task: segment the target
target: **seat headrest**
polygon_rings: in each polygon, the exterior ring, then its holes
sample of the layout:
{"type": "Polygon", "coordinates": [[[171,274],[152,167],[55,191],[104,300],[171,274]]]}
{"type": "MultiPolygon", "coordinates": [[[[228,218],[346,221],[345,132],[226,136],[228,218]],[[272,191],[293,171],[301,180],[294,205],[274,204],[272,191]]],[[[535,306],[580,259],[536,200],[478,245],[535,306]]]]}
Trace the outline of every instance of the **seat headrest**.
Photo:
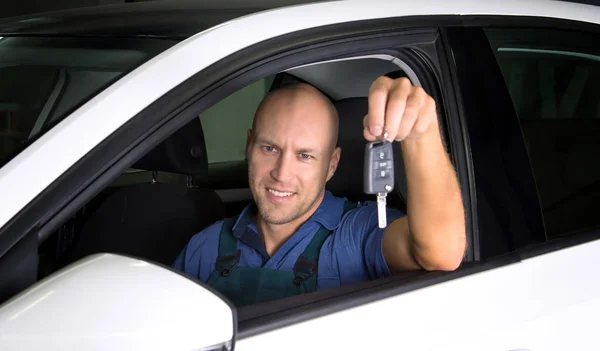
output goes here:
{"type": "MultiPolygon", "coordinates": [[[[364,97],[351,98],[342,99],[334,103],[338,113],[339,117],[338,145],[342,151],[340,161],[337,169],[334,175],[326,185],[327,189],[337,196],[343,196],[353,201],[375,200],[373,196],[365,194],[363,190],[363,179],[364,153],[366,141],[362,138],[363,132],[363,118],[368,112],[368,98],[364,97]]],[[[395,187],[395,193],[399,196],[401,201],[405,202],[406,196],[406,180],[404,172],[403,160],[399,143],[394,143],[395,187]]]]}
{"type": "Polygon", "coordinates": [[[192,121],[182,127],[153,149],[131,167],[151,171],[158,171],[183,174],[195,174],[205,172],[208,167],[208,161],[202,127],[199,118],[194,118],[192,121]]]}
{"type": "Polygon", "coordinates": [[[349,98],[336,101],[334,104],[337,110],[339,117],[338,145],[342,151],[338,167],[334,175],[326,185],[327,189],[337,196],[344,196],[353,201],[363,201],[369,197],[363,191],[363,159],[365,143],[357,142],[357,140],[362,140],[362,121],[368,110],[368,102],[367,98],[358,97],[360,98],[349,98]]]}

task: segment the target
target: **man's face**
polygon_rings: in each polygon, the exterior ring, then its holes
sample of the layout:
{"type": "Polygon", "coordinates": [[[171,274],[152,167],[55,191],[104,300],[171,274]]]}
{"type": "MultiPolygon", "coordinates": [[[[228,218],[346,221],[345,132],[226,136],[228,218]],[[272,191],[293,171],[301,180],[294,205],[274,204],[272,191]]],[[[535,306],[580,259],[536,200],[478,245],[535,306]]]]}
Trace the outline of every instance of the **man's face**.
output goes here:
{"type": "Polygon", "coordinates": [[[330,111],[308,94],[288,99],[281,97],[272,98],[257,114],[254,129],[248,132],[247,155],[249,167],[249,183],[260,214],[268,224],[285,224],[300,220],[306,220],[316,209],[323,198],[325,182],[331,178],[339,160],[340,149],[333,150],[331,128],[338,127],[331,122],[330,111]]]}

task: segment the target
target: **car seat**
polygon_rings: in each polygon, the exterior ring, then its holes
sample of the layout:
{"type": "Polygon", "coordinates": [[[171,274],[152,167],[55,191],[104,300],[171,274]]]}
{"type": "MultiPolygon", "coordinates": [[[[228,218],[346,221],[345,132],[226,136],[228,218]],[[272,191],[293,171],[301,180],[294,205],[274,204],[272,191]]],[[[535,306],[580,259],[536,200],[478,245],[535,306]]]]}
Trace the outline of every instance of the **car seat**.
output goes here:
{"type": "Polygon", "coordinates": [[[176,132],[137,162],[133,168],[152,172],[152,180],[107,189],[100,197],[99,204],[86,215],[76,242],[73,248],[67,255],[67,263],[94,253],[107,252],[129,255],[170,265],[192,236],[225,216],[225,207],[223,201],[214,190],[191,187],[190,175],[205,172],[208,167],[208,163],[200,119],[196,118],[176,132]],[[161,172],[166,172],[186,175],[187,181],[183,183],[161,181],[157,176],[161,172]]]}
{"type": "MultiPolygon", "coordinates": [[[[352,201],[374,201],[376,196],[363,193],[363,166],[366,141],[363,136],[363,119],[368,111],[368,97],[354,97],[339,100],[333,103],[339,114],[339,122],[338,145],[342,151],[337,170],[326,186],[327,190],[331,191],[334,195],[347,198],[352,201]]],[[[391,206],[397,208],[406,213],[406,179],[401,150],[400,143],[394,143],[394,163],[395,187],[393,192],[388,195],[387,203],[391,206]]]]}

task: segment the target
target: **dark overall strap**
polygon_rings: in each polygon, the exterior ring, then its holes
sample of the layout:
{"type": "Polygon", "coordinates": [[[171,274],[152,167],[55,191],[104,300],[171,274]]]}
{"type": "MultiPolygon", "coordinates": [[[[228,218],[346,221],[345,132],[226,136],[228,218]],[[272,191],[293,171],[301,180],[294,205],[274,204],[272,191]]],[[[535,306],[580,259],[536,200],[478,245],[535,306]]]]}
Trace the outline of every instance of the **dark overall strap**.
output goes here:
{"type": "MultiPolygon", "coordinates": [[[[312,277],[317,273],[318,265],[318,260],[321,248],[326,240],[332,232],[323,226],[321,226],[302,254],[298,258],[294,266],[294,278],[293,283],[298,286],[300,285],[312,277]]],[[[357,203],[352,202],[345,200],[342,217],[349,211],[357,207],[357,203]]],[[[316,290],[316,280],[313,284],[312,290],[316,290]]]]}
{"type": "Polygon", "coordinates": [[[233,234],[232,230],[234,225],[237,218],[225,218],[221,228],[220,235],[218,253],[219,256],[227,256],[235,254],[237,250],[237,238],[233,234]]]}
{"type": "Polygon", "coordinates": [[[215,270],[219,272],[221,276],[227,276],[232,269],[239,263],[240,257],[240,251],[237,247],[237,238],[233,235],[232,228],[236,221],[237,217],[229,218],[224,219],[221,229],[219,239],[218,255],[215,270]]]}

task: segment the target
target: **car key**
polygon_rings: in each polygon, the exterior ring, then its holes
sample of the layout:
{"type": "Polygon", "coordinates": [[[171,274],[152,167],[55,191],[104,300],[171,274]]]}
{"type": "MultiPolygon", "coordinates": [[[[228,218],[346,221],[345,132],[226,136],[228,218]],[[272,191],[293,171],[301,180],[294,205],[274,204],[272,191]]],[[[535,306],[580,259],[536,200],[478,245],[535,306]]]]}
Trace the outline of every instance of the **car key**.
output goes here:
{"type": "Polygon", "coordinates": [[[367,143],[365,147],[364,170],[364,192],[368,194],[377,194],[378,220],[378,224],[379,228],[385,228],[387,225],[386,210],[386,200],[387,194],[393,190],[394,186],[394,178],[393,155],[392,144],[386,140],[367,143]]]}

